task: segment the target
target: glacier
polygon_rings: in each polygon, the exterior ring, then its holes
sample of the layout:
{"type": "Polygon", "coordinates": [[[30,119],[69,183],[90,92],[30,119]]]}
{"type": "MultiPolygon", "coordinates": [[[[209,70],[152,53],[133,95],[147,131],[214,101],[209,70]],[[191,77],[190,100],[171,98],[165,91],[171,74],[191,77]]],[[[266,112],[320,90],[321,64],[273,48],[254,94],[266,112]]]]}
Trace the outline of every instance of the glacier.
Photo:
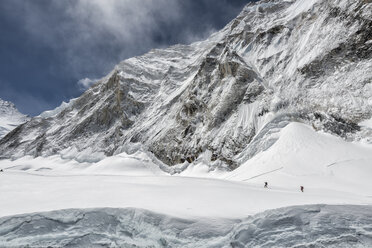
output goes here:
{"type": "Polygon", "coordinates": [[[343,206],[306,205],[266,211],[243,219],[184,219],[160,214],[140,209],[115,209],[109,208],[87,209],[70,209],[13,216],[0,218],[0,244],[10,247],[135,247],[199,247],[203,248],[244,247],[368,247],[372,245],[372,207],[347,205],[343,206]]]}
{"type": "MultiPolygon", "coordinates": [[[[263,0],[245,6],[241,13],[224,28],[203,41],[161,49],[154,49],[143,55],[122,61],[106,76],[98,80],[79,97],[30,119],[18,113],[0,141],[0,247],[282,247],[372,247],[372,165],[372,32],[372,2],[364,0],[263,0]]],[[[0,101],[0,126],[8,125],[14,106],[0,101]]]]}

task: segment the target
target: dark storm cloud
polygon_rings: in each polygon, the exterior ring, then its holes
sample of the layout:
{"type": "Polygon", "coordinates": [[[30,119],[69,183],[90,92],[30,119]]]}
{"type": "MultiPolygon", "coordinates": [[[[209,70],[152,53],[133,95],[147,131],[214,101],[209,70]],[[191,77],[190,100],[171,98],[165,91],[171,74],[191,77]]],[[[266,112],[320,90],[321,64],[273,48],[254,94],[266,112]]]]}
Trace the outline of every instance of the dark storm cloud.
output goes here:
{"type": "Polygon", "coordinates": [[[63,100],[67,100],[80,94],[82,89],[90,84],[90,78],[98,78],[103,76],[111,70],[121,60],[144,53],[153,48],[159,48],[178,43],[188,43],[208,37],[213,32],[220,29],[238,14],[248,0],[109,0],[0,0],[0,98],[13,101],[21,111],[33,115],[47,109],[56,107],[63,100]]]}

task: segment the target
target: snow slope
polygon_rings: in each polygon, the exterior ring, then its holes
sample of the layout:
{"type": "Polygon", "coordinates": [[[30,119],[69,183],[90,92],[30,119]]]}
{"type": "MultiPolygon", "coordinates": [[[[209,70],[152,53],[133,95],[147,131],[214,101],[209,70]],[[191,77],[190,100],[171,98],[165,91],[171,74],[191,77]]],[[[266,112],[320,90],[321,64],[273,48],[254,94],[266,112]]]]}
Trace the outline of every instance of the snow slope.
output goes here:
{"type": "Polygon", "coordinates": [[[324,203],[329,204],[372,204],[371,191],[352,192],[330,189],[313,185],[306,185],[306,194],[300,192],[298,187],[287,187],[279,185],[272,186],[269,190],[262,188],[263,183],[257,184],[211,179],[171,176],[138,176],[94,175],[53,175],[44,173],[32,174],[25,172],[8,172],[1,174],[0,212],[1,216],[69,208],[83,208],[112,207],[119,208],[128,207],[141,208],[165,214],[181,217],[240,218],[269,209],[287,206],[324,203]]]}
{"type": "Polygon", "coordinates": [[[0,174],[0,242],[5,246],[30,244],[59,246],[96,245],[102,244],[115,246],[134,244],[141,247],[152,245],[156,247],[196,247],[289,247],[308,246],[323,247],[368,247],[371,243],[371,228],[372,182],[370,178],[372,171],[372,145],[359,142],[347,142],[340,138],[314,129],[304,123],[290,123],[278,133],[277,142],[265,151],[260,153],[234,171],[230,172],[216,170],[212,171],[202,156],[179,174],[172,171],[173,175],[165,172],[149,157],[152,153],[138,152],[131,154],[124,153],[106,158],[98,162],[79,162],[69,159],[63,159],[58,155],[50,157],[26,157],[16,160],[0,160],[0,168],[4,170],[0,174]],[[309,204],[335,204],[338,206],[302,206],[309,204]],[[262,187],[265,181],[269,181],[269,188],[262,187]],[[300,185],[306,186],[303,194],[299,189],[300,185]],[[44,211],[62,210],[49,213],[44,211]],[[350,204],[360,206],[346,206],[350,204]],[[289,208],[275,210],[282,207],[289,208]]]}
{"type": "Polygon", "coordinates": [[[281,131],[278,141],[269,149],[261,153],[249,160],[237,169],[229,174],[226,178],[233,180],[252,182],[260,182],[267,181],[274,185],[280,184],[290,187],[297,187],[300,185],[320,188],[325,187],[336,190],[351,191],[370,194],[372,186],[369,179],[372,174],[372,146],[356,142],[347,142],[340,138],[323,132],[315,132],[312,127],[299,123],[291,123],[281,131]]]}
{"type": "Polygon", "coordinates": [[[294,205],[315,204],[372,204],[372,182],[368,179],[372,173],[372,146],[359,143],[351,143],[323,132],[317,132],[307,125],[299,123],[293,123],[286,126],[279,134],[278,141],[266,151],[259,154],[232,172],[220,171],[208,172],[208,167],[204,160],[197,160],[180,174],[167,174],[143,152],[130,155],[124,153],[93,163],[79,163],[73,160],[63,160],[59,156],[34,158],[26,157],[14,161],[1,159],[0,166],[5,171],[0,174],[0,216],[68,208],[125,207],[142,208],[161,213],[182,217],[200,217],[239,218],[269,209],[294,205]],[[305,186],[305,193],[300,193],[299,185],[305,186]],[[269,189],[264,189],[262,184],[269,181],[269,189]]]}
{"type": "Polygon", "coordinates": [[[19,125],[29,120],[30,118],[25,115],[21,114],[16,108],[14,104],[8,101],[3,101],[5,100],[0,99],[0,139],[3,137],[12,130],[19,125]]]}

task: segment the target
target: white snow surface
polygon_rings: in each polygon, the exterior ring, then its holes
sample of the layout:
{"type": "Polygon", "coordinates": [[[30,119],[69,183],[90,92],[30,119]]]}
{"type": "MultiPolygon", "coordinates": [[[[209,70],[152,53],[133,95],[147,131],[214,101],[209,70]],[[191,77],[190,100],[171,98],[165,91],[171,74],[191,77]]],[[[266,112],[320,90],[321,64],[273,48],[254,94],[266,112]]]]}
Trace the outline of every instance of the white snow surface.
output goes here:
{"type": "Polygon", "coordinates": [[[314,204],[372,204],[372,182],[370,178],[372,171],[372,146],[347,142],[323,132],[317,132],[305,124],[293,123],[288,125],[280,132],[278,141],[266,151],[262,152],[233,172],[211,171],[202,159],[197,160],[180,174],[167,174],[154,163],[144,151],[129,155],[124,153],[93,163],[80,163],[73,160],[64,160],[57,156],[32,158],[26,157],[16,160],[0,160],[0,168],[4,170],[0,175],[0,216],[73,208],[94,208],[105,207],[124,208],[128,207],[141,208],[178,217],[191,218],[203,217],[214,218],[240,218],[266,210],[295,205],[314,204]],[[270,184],[268,189],[262,187],[265,180],[270,184]],[[305,193],[300,192],[300,185],[305,186],[305,193]]]}
{"type": "Polygon", "coordinates": [[[61,105],[52,110],[48,110],[43,112],[39,115],[39,117],[46,118],[52,117],[57,115],[69,107],[75,102],[77,98],[72,98],[74,99],[71,99],[67,102],[62,101],[61,105]]]}
{"type": "Polygon", "coordinates": [[[370,128],[372,129],[372,117],[371,119],[365,120],[359,123],[359,125],[370,128]]]}

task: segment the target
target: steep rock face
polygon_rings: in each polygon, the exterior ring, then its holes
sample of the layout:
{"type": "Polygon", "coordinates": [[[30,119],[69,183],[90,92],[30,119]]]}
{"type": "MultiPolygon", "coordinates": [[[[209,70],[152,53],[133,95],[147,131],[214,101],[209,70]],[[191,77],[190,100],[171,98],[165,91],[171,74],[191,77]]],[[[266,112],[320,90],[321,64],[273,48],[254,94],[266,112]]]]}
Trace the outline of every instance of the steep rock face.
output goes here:
{"type": "Polygon", "coordinates": [[[3,101],[5,100],[0,99],[0,138],[4,137],[4,136],[16,127],[21,124],[29,120],[29,118],[18,111],[14,104],[8,101],[3,101]]]}
{"type": "Polygon", "coordinates": [[[372,5],[371,1],[321,0],[305,0],[281,1],[277,0],[248,4],[237,18],[207,40],[189,45],[177,45],[167,49],[151,51],[147,54],[123,61],[106,77],[99,81],[81,96],[55,111],[45,113],[24,124],[0,141],[0,153],[7,157],[17,157],[29,154],[34,156],[59,154],[72,157],[85,152],[93,160],[125,151],[130,152],[140,148],[152,152],[159,160],[168,165],[191,162],[202,156],[212,167],[221,166],[233,169],[243,162],[275,143],[278,131],[292,121],[298,121],[310,124],[317,130],[323,130],[348,139],[354,139],[361,135],[370,135],[371,131],[361,130],[357,123],[372,117],[372,72],[371,51],[372,5]]]}
{"type": "Polygon", "coordinates": [[[254,126],[249,126],[233,131],[234,127],[227,129],[227,125],[231,125],[225,120],[234,119],[233,114],[239,105],[253,101],[255,97],[259,97],[265,90],[257,73],[249,66],[245,63],[243,59],[234,52],[219,44],[209,53],[200,66],[200,68],[189,85],[180,97],[176,104],[172,105],[169,110],[170,115],[166,116],[167,120],[174,122],[169,126],[164,126],[161,131],[154,136],[150,137],[151,142],[149,143],[150,151],[167,164],[182,163],[186,160],[190,162],[194,161],[201,153],[207,150],[213,151],[214,160],[220,159],[226,162],[231,166],[234,166],[234,162],[229,159],[237,152],[246,146],[255,134],[255,130],[254,126]]]}

